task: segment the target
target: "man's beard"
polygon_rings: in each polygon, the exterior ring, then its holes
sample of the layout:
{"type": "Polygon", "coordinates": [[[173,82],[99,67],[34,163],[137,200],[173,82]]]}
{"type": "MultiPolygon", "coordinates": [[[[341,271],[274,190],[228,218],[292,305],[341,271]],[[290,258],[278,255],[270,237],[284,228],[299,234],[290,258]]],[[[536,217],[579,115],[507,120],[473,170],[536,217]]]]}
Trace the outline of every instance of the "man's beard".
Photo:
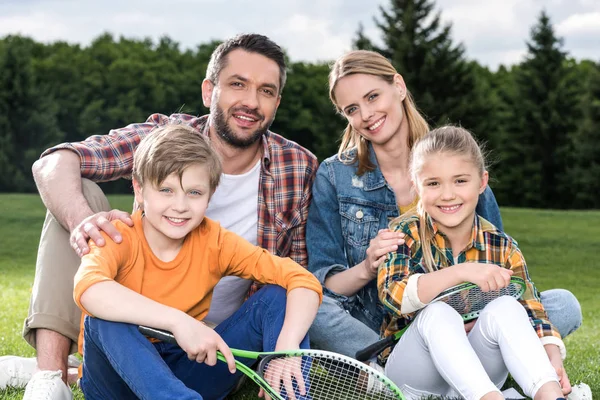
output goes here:
{"type": "MultiPolygon", "coordinates": [[[[234,147],[242,149],[248,148],[258,141],[268,130],[273,120],[270,121],[262,127],[259,126],[256,130],[247,137],[240,137],[236,135],[227,123],[227,116],[223,110],[214,102],[210,112],[212,121],[216,132],[225,142],[234,147]]],[[[260,122],[263,118],[255,112],[245,107],[239,107],[232,110],[232,114],[237,111],[241,111],[246,114],[251,115],[260,122]]]]}

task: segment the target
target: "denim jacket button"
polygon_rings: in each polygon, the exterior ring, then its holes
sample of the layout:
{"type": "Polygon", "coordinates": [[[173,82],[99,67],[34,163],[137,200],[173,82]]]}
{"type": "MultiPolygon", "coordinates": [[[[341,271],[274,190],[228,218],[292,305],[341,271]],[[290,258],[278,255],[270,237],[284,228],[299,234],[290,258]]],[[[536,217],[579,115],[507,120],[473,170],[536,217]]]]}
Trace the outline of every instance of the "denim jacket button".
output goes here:
{"type": "Polygon", "coordinates": [[[363,211],[362,210],[358,210],[355,215],[357,219],[362,219],[364,215],[363,211]]]}

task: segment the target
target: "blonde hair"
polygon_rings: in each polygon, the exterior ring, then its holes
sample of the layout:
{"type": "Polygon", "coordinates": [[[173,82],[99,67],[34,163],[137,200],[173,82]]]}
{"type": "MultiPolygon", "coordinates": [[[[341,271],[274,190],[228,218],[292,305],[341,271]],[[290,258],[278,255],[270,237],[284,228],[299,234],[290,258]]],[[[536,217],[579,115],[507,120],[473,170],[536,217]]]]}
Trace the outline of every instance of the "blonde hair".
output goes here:
{"type": "MultiPolygon", "coordinates": [[[[414,183],[418,186],[419,184],[417,177],[419,173],[422,169],[427,159],[434,155],[443,153],[463,156],[469,159],[477,169],[481,177],[486,172],[486,167],[483,152],[478,144],[470,132],[464,128],[453,126],[445,126],[433,130],[423,137],[412,149],[410,160],[410,172],[414,183]]],[[[420,199],[417,210],[420,222],[419,231],[419,236],[421,237],[423,257],[426,268],[431,272],[434,270],[434,261],[431,249],[434,239],[433,233],[428,222],[428,216],[420,199]]]]}
{"type": "MultiPolygon", "coordinates": [[[[378,77],[390,84],[394,83],[394,78],[398,73],[391,63],[379,53],[365,50],[355,50],[347,53],[339,58],[332,67],[329,76],[329,95],[338,112],[342,112],[336,100],[334,91],[339,80],[346,76],[356,74],[366,74],[378,77]]],[[[342,136],[342,141],[338,153],[338,157],[342,162],[352,163],[358,160],[358,168],[357,175],[361,175],[366,172],[374,170],[375,166],[369,159],[367,141],[348,124],[342,136]],[[357,154],[348,159],[344,153],[356,148],[357,154]]],[[[417,109],[411,94],[407,91],[406,96],[402,103],[404,114],[408,122],[409,135],[408,140],[408,148],[412,148],[415,142],[428,132],[429,126],[417,109]]]]}
{"type": "Polygon", "coordinates": [[[219,183],[222,170],[220,158],[210,144],[207,138],[199,132],[189,126],[177,124],[168,124],[157,129],[145,137],[138,146],[134,154],[133,177],[141,186],[148,183],[156,187],[162,184],[167,177],[173,173],[177,174],[181,181],[184,170],[193,165],[202,165],[208,169],[210,189],[213,193],[219,183]]]}

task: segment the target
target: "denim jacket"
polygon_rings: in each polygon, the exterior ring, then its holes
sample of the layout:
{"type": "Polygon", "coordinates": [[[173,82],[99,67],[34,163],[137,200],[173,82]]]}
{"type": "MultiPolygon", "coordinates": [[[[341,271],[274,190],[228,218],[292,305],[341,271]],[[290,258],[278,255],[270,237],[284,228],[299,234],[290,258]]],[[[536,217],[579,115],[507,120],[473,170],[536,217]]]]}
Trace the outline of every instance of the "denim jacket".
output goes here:
{"type": "MultiPolygon", "coordinates": [[[[334,274],[341,272],[358,264],[366,258],[366,251],[370,243],[380,229],[387,228],[389,221],[399,216],[399,212],[394,192],[385,179],[379,168],[373,148],[369,144],[370,160],[377,168],[360,176],[356,175],[357,163],[349,165],[341,162],[336,154],[321,162],[313,187],[313,198],[309,209],[306,233],[308,256],[308,268],[319,280],[323,285],[325,294],[339,301],[348,312],[378,333],[385,312],[378,299],[377,283],[375,278],[354,296],[349,298],[330,291],[324,285],[325,279],[334,274]]],[[[502,223],[498,205],[489,186],[480,197],[476,212],[502,230],[502,223]]]]}

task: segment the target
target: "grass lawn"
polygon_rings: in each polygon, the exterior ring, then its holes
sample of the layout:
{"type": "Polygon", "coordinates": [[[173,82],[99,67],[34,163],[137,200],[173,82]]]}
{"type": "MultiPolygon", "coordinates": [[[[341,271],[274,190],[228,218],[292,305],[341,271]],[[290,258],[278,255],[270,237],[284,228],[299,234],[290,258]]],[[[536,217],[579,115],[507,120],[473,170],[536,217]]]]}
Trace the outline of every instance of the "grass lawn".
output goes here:
{"type": "MultiPolygon", "coordinates": [[[[594,395],[600,395],[600,289],[600,264],[595,252],[600,238],[600,211],[548,211],[524,209],[502,209],[506,231],[517,239],[528,263],[532,278],[540,290],[561,287],[571,290],[581,302],[585,322],[577,332],[565,340],[568,356],[565,364],[572,383],[584,382],[591,386],[594,395]]],[[[38,195],[0,194],[0,356],[10,354],[33,356],[34,352],[21,338],[21,329],[27,311],[35,267],[36,251],[45,211],[38,195]]],[[[109,196],[113,207],[127,210],[131,208],[132,196],[109,196]]],[[[255,399],[256,387],[248,383],[240,393],[231,398],[236,400],[255,399]]],[[[20,399],[24,391],[14,390],[0,391],[0,399],[20,399]]],[[[83,399],[81,392],[76,391],[76,398],[83,399]]]]}

